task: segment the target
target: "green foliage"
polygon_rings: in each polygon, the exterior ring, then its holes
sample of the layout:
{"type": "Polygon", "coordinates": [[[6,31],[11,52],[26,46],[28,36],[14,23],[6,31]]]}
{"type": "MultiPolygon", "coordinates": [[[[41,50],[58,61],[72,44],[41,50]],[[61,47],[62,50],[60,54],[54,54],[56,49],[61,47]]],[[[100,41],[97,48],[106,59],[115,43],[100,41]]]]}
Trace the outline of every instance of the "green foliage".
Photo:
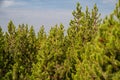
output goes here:
{"type": "Polygon", "coordinates": [[[41,27],[37,35],[36,34],[32,25],[30,28],[28,25],[21,24],[17,28],[11,20],[8,24],[8,32],[4,33],[3,32],[1,26],[0,29],[0,80],[120,80],[120,0],[117,2],[114,12],[107,16],[101,23],[100,14],[98,11],[97,5],[95,4],[91,12],[87,6],[85,12],[83,11],[81,6],[79,2],[77,5],[76,10],[73,11],[73,20],[71,20],[70,25],[67,31],[67,35],[64,35],[64,27],[62,24],[58,26],[58,25],[53,26],[50,31],[47,35],[44,28],[44,26],[41,27]]]}
{"type": "MultiPolygon", "coordinates": [[[[63,53],[64,47],[64,34],[63,25],[59,25],[61,26],[59,27],[56,25],[55,27],[51,28],[50,32],[46,40],[45,38],[43,42],[41,43],[43,44],[38,44],[41,45],[40,48],[39,52],[38,50],[37,61],[39,61],[35,64],[32,65],[34,65],[33,68],[33,76],[35,80],[45,80],[45,79],[49,80],[53,79],[51,80],[57,80],[57,79],[59,80],[64,79],[64,72],[63,68],[64,69],[63,65],[65,57],[65,54],[63,53]]],[[[42,35],[44,35],[43,31],[41,30],[44,28],[41,28],[40,32],[42,32],[42,35]]],[[[41,36],[43,37],[45,36],[41,36]]]]}
{"type": "Polygon", "coordinates": [[[116,3],[116,7],[114,11],[114,14],[118,20],[119,24],[120,22],[120,0],[119,0],[117,4],[116,3]]]}
{"type": "Polygon", "coordinates": [[[2,33],[2,28],[0,26],[0,79],[2,79],[4,74],[3,75],[4,62],[3,60],[4,56],[4,44],[5,46],[3,31],[2,33]]]}

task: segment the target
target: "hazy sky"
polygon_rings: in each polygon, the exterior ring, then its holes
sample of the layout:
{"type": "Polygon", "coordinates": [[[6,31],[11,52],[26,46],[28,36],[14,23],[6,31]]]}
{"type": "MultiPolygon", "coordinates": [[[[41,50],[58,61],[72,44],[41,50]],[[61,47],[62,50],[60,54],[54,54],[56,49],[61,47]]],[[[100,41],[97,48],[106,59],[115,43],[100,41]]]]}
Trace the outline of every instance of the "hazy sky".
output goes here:
{"type": "Polygon", "coordinates": [[[66,29],[69,25],[69,22],[72,18],[72,11],[75,10],[76,6],[77,1],[78,3],[79,1],[83,8],[84,11],[87,4],[89,8],[92,9],[94,4],[96,3],[99,9],[99,12],[103,15],[100,17],[103,17],[108,14],[110,14],[113,10],[115,6],[115,5],[118,0],[0,0],[0,25],[3,29],[5,32],[7,29],[7,25],[10,20],[14,20],[13,21],[16,26],[19,24],[26,24],[33,25],[35,30],[38,31],[41,25],[44,25],[47,32],[50,28],[50,27],[56,25],[54,24],[58,24],[62,23],[65,27],[66,29]]]}

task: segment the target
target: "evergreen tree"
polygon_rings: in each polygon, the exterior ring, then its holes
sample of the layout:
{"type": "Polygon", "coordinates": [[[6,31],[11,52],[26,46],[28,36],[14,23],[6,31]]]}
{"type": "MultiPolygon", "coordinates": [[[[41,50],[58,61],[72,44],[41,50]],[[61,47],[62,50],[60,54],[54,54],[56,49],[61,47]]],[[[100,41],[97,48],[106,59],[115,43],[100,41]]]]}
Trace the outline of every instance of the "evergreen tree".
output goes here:
{"type": "Polygon", "coordinates": [[[13,71],[12,73],[13,70],[14,58],[15,53],[16,55],[15,51],[16,53],[15,46],[15,41],[16,43],[15,38],[16,35],[15,32],[16,34],[15,30],[15,26],[11,20],[8,24],[8,32],[6,32],[5,37],[5,43],[4,47],[5,45],[4,51],[4,55],[3,59],[4,63],[3,73],[2,73],[4,77],[3,80],[10,80],[14,77],[12,75],[13,71]]]}
{"type": "Polygon", "coordinates": [[[36,45],[36,38],[35,33],[33,27],[30,28],[30,30],[28,30],[28,25],[26,25],[22,24],[21,26],[20,24],[17,30],[17,35],[16,40],[17,40],[16,44],[18,52],[17,50],[17,52],[16,61],[15,61],[17,64],[17,66],[14,66],[18,69],[17,72],[14,74],[18,74],[17,78],[15,79],[19,80],[17,79],[22,80],[20,79],[24,80],[28,80],[30,79],[30,75],[32,74],[31,68],[32,70],[32,63],[36,62],[35,61],[35,56],[37,52],[36,45]]]}
{"type": "Polygon", "coordinates": [[[3,79],[4,73],[5,75],[4,70],[4,63],[5,65],[4,58],[4,46],[5,46],[4,33],[2,32],[2,28],[0,26],[0,79],[3,79]]]}
{"type": "MultiPolygon", "coordinates": [[[[63,67],[64,69],[63,64],[64,60],[63,47],[62,48],[64,41],[64,32],[62,24],[60,27],[57,26],[53,28],[51,28],[50,33],[48,36],[48,38],[42,42],[43,43],[39,45],[41,45],[40,48],[39,52],[37,56],[37,61],[38,61],[35,65],[34,63],[33,72],[34,70],[33,75],[33,79],[40,80],[38,79],[45,80],[59,80],[64,78],[63,73],[65,72],[62,72],[63,67]]],[[[43,29],[42,27],[40,31],[42,34],[43,36],[43,33],[42,29],[43,29]]]]}

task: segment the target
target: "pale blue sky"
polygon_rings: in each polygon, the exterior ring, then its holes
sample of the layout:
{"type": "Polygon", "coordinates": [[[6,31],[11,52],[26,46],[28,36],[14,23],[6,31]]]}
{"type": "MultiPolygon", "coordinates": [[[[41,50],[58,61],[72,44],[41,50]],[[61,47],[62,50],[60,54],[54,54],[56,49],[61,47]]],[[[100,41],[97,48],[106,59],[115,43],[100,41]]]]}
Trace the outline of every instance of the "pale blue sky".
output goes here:
{"type": "Polygon", "coordinates": [[[72,11],[75,10],[76,6],[77,1],[78,3],[79,1],[83,8],[84,11],[86,6],[87,6],[91,9],[92,9],[94,4],[96,3],[99,9],[99,11],[102,15],[101,17],[103,18],[105,15],[110,14],[113,10],[115,6],[115,5],[118,0],[0,0],[0,24],[4,31],[8,30],[7,29],[7,22],[8,24],[9,20],[13,20],[14,24],[17,26],[18,24],[22,24],[22,23],[26,24],[33,25],[35,30],[38,31],[41,25],[44,25],[47,32],[50,28],[50,27],[56,25],[54,24],[59,24],[61,23],[65,26],[66,30],[69,25],[69,21],[73,18],[72,15],[72,11]]]}

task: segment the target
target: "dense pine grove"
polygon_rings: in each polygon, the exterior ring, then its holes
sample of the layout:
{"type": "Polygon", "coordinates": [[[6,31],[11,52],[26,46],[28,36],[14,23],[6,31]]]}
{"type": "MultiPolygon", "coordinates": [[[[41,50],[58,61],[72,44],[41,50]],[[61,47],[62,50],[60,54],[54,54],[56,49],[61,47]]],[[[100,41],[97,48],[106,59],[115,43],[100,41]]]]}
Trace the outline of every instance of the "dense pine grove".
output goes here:
{"type": "Polygon", "coordinates": [[[98,11],[97,5],[95,4],[92,10],[89,10],[87,6],[85,11],[82,11],[82,7],[81,7],[80,3],[77,3],[76,10],[74,10],[72,14],[73,14],[74,19],[70,21],[70,24],[66,34],[65,33],[64,27],[61,23],[61,25],[57,25],[53,26],[49,32],[50,33],[46,33],[43,25],[39,30],[38,34],[35,33],[34,28],[35,27],[31,26],[30,29],[28,25],[23,24],[16,27],[12,21],[11,20],[8,24],[8,30],[6,33],[2,31],[2,29],[0,26],[0,80],[120,80],[120,0],[118,0],[118,2],[113,12],[104,19],[102,20],[100,17],[101,14],[98,11]]]}

